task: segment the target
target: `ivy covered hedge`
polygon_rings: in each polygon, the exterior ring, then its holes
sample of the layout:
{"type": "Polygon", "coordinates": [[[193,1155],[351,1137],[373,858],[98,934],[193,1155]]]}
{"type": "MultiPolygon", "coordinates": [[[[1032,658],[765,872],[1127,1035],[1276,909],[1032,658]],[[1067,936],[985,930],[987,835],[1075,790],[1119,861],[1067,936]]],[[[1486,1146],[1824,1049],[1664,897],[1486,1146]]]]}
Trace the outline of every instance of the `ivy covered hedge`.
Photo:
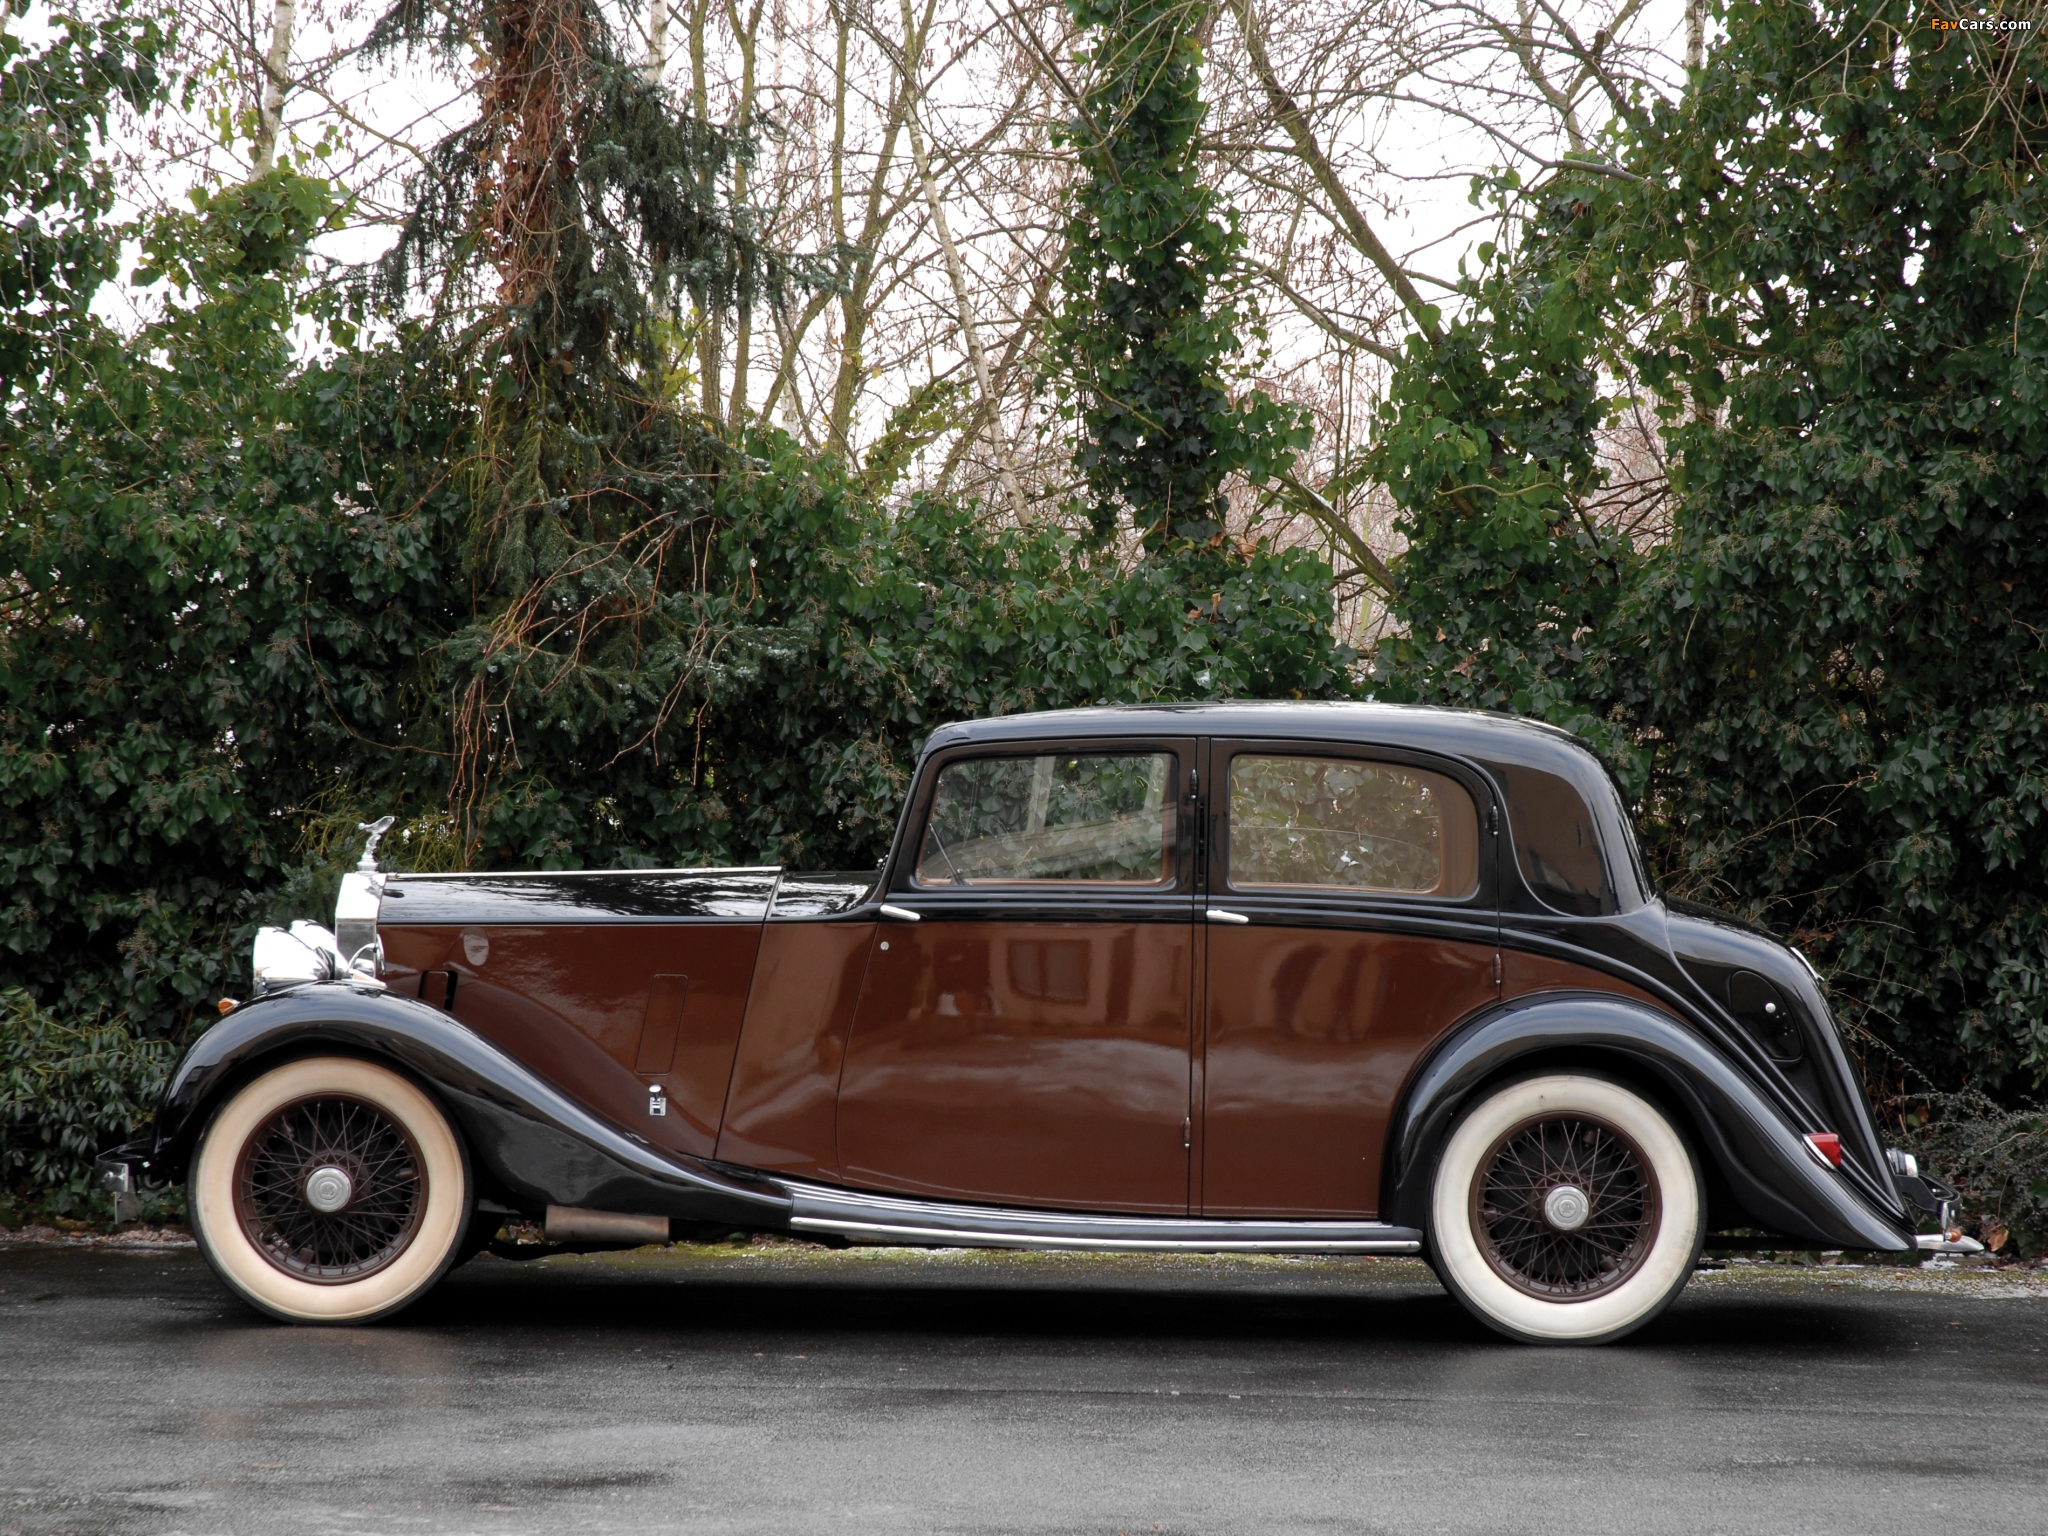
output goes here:
{"type": "Polygon", "coordinates": [[[1080,456],[1097,528],[1129,518],[1145,557],[940,498],[890,499],[891,453],[852,467],[768,432],[736,437],[687,409],[651,324],[589,302],[528,310],[488,348],[423,323],[368,345],[346,290],[312,279],[306,243],[338,215],[335,190],[286,166],[137,230],[117,225],[96,139],[115,104],[150,99],[162,38],[118,7],[36,46],[0,42],[0,906],[0,1181],[15,1204],[82,1211],[86,1152],[124,1133],[179,1047],[241,989],[254,926],[325,909],[361,818],[397,814],[389,860],[410,867],[612,866],[741,861],[859,867],[882,852],[919,742],[944,719],[1100,700],[1373,694],[1536,714],[1583,733],[1637,796],[1650,857],[1674,892],[1744,909],[1813,954],[1899,1132],[1950,1160],[1983,1219],[2023,1248],[2048,1241],[2037,1097],[2048,1065],[2048,284],[2036,279],[2044,109],[2006,42],[1915,30],[1908,6],[1760,0],[1734,8],[1686,96],[1623,115],[1600,173],[1568,169],[1523,197],[1526,239],[1483,256],[1457,318],[1409,344],[1369,459],[1346,472],[1392,488],[1406,533],[1392,639],[1363,665],[1331,640],[1330,569],[1308,553],[1215,537],[1222,476],[1277,464],[1299,424],[1218,383],[1251,322],[1228,275],[1233,237],[1195,178],[1196,58],[1169,29],[1096,51],[1109,97],[1120,67],[1165,81],[1147,133],[1077,147],[1102,179],[1158,196],[1093,195],[1076,216],[1173,261],[1077,263],[1061,292],[1079,371],[1061,400],[1099,451],[1080,456]],[[1621,378],[1662,409],[1677,493],[1672,537],[1644,550],[1601,531],[1596,433],[1621,378]],[[129,237],[145,254],[132,280],[161,310],[137,336],[115,335],[90,312],[129,237]],[[1122,413],[1129,380],[1191,433],[1167,453],[1122,413]],[[1095,322],[1140,300],[1164,318],[1151,330],[1095,322]]]}
{"type": "Polygon", "coordinates": [[[137,285],[161,310],[137,335],[113,334],[85,307],[119,254],[92,137],[109,102],[145,93],[157,35],[114,16],[35,55],[4,34],[12,138],[42,157],[11,161],[5,206],[70,226],[67,262],[37,262],[0,300],[17,371],[0,440],[0,569],[10,573],[0,648],[0,1174],[16,1201],[81,1210],[90,1151],[127,1132],[178,1048],[244,989],[254,927],[327,909],[360,820],[389,810],[403,823],[384,851],[396,866],[615,867],[764,861],[813,868],[870,866],[886,847],[918,745],[949,718],[1087,702],[1220,695],[1332,696],[1354,688],[1352,658],[1331,640],[1330,569],[1304,550],[1193,547],[1129,563],[1096,541],[996,522],[974,505],[926,497],[888,506],[877,479],[770,432],[733,439],[624,357],[575,400],[535,397],[540,481],[509,506],[485,459],[503,447],[505,387],[428,328],[366,346],[335,291],[309,279],[305,246],[338,212],[328,185],[284,168],[144,227],[137,285]],[[618,428],[600,451],[559,419],[565,409],[618,428]],[[67,139],[35,138],[50,101],[74,103],[67,139]],[[326,342],[309,363],[294,331],[326,342]]]}
{"type": "Polygon", "coordinates": [[[1408,633],[1375,660],[1381,691],[1542,715],[1599,743],[1639,801],[1650,856],[1676,892],[1742,910],[1806,947],[1824,972],[1879,1094],[1974,1089],[2012,1103],[2048,1080],[2048,300],[2031,235],[2048,219],[2048,123],[2027,46],[1930,30],[1912,5],[1744,0],[1685,97],[1645,108],[1617,130],[1611,172],[1567,172],[1530,196],[1527,240],[1492,257],[1468,285],[1472,304],[1439,348],[1416,347],[1394,383],[1373,468],[1396,493],[1410,540],[1398,613],[1408,633]],[[1645,551],[1604,533],[1583,511],[1601,481],[1592,435],[1624,378],[1661,410],[1676,490],[1672,536],[1645,551]]]}

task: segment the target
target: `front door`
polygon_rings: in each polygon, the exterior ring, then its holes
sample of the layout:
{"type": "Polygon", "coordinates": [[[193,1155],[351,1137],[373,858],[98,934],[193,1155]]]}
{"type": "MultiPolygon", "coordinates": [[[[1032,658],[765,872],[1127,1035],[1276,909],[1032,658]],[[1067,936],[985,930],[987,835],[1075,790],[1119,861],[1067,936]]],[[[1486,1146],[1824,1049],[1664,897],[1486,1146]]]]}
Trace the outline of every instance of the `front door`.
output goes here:
{"type": "Polygon", "coordinates": [[[1382,1156],[1390,1111],[1413,1065],[1434,1039],[1499,996],[1491,835],[1482,831],[1485,786],[1452,767],[1401,754],[1219,740],[1210,749],[1209,843],[1199,1205],[1205,1216],[1371,1217],[1377,1214],[1382,1156]]]}
{"type": "Polygon", "coordinates": [[[940,762],[913,814],[912,867],[897,874],[886,900],[922,920],[879,923],[841,1079],[838,1125],[842,1176],[851,1185],[904,1194],[1082,1210],[1185,1214],[1188,1207],[1192,992],[1193,886],[1184,834],[1192,785],[1192,745],[1116,743],[1093,749],[1073,745],[966,751],[940,762]]]}

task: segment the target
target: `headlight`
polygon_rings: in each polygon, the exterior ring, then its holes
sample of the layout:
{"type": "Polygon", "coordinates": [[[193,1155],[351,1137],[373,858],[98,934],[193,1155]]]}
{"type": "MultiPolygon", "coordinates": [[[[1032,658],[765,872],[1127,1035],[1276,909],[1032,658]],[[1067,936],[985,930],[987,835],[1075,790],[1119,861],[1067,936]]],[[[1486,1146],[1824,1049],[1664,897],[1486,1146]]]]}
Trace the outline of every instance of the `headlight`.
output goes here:
{"type": "Polygon", "coordinates": [[[308,983],[328,980],[347,973],[334,935],[318,925],[302,920],[292,923],[290,930],[268,925],[258,930],[252,953],[253,993],[257,996],[308,983]]]}

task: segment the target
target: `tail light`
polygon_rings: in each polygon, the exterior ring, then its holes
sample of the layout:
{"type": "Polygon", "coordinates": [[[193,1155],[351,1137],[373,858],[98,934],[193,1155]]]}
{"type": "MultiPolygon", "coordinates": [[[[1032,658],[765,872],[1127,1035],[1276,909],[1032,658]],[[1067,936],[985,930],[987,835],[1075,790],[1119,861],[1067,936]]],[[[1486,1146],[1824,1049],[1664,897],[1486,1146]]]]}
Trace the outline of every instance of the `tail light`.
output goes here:
{"type": "Polygon", "coordinates": [[[1803,1140],[1816,1159],[1828,1168],[1840,1168],[1844,1157],[1840,1135],[1827,1132],[1817,1132],[1805,1135],[1803,1140]]]}

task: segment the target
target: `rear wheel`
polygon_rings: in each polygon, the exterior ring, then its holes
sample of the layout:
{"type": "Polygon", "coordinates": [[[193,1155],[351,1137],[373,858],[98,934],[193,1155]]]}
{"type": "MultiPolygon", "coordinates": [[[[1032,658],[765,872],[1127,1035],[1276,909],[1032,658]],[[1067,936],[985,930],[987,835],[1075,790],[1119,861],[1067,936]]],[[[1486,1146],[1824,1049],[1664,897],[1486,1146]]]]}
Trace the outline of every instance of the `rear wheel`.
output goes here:
{"type": "Polygon", "coordinates": [[[1439,1277],[1458,1299],[1495,1330],[1524,1341],[1605,1342],[1648,1322],[1675,1298],[1694,1272],[1703,1236],[1704,1199],[1697,1167],[1684,1139],[1657,1106],[1631,1090],[1603,1078],[1559,1074],[1517,1082],[1492,1094],[1464,1115],[1443,1148],[1435,1174],[1431,1203],[1430,1250],[1439,1277]]]}
{"type": "Polygon", "coordinates": [[[250,1303],[275,1317],[302,1322],[361,1322],[395,1313],[432,1287],[453,1264],[471,1220],[470,1182],[463,1144],[433,1101],[412,1082],[392,1070],[351,1057],[300,1060],[266,1073],[241,1089],[217,1111],[202,1137],[187,1184],[191,1219],[200,1248],[219,1276],[250,1303]]]}

